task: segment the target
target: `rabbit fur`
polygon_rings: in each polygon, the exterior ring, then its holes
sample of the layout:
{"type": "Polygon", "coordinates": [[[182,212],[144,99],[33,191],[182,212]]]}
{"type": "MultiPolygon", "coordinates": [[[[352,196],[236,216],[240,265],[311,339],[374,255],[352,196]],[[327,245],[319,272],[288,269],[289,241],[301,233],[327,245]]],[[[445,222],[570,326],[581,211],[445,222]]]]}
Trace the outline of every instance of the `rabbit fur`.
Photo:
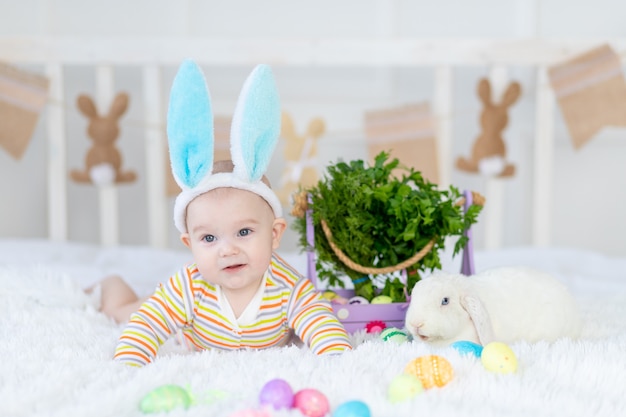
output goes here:
{"type": "Polygon", "coordinates": [[[536,342],[542,340],[548,341],[566,337],[575,338],[580,332],[580,320],[575,301],[564,285],[555,278],[544,272],[524,267],[501,267],[487,270],[471,276],[438,272],[417,282],[413,289],[405,321],[406,327],[413,337],[436,346],[446,346],[456,341],[469,341],[484,345],[494,341],[509,343],[520,341],[536,342]]]}

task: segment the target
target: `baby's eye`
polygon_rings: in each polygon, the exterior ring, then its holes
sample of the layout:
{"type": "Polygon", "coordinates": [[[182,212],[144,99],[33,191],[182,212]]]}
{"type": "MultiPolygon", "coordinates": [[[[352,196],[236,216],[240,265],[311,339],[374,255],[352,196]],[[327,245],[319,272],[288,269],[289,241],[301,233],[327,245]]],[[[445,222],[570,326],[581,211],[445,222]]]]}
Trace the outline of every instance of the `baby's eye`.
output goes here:
{"type": "Polygon", "coordinates": [[[206,235],[201,239],[204,241],[208,243],[211,243],[215,241],[215,236],[211,235],[206,235]]]}
{"type": "Polygon", "coordinates": [[[251,229],[247,228],[246,228],[239,230],[239,236],[246,236],[250,234],[252,232],[251,229]]]}
{"type": "Polygon", "coordinates": [[[448,305],[449,303],[449,299],[448,297],[444,297],[443,299],[442,297],[441,305],[448,305]]]}

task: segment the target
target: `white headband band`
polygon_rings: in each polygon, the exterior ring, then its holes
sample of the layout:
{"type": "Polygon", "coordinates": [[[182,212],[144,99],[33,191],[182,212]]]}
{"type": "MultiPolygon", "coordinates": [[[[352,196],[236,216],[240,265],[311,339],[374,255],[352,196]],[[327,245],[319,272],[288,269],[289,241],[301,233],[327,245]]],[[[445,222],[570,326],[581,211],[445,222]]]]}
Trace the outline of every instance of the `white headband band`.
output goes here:
{"type": "Polygon", "coordinates": [[[206,182],[194,188],[183,190],[177,197],[175,201],[174,212],[174,222],[177,229],[182,233],[187,231],[186,224],[186,211],[187,207],[191,201],[200,195],[217,188],[229,187],[253,192],[263,198],[270,206],[274,213],[275,217],[282,217],[282,206],[280,201],[276,194],[266,184],[261,181],[254,183],[243,181],[231,173],[217,173],[208,177],[206,182]]]}

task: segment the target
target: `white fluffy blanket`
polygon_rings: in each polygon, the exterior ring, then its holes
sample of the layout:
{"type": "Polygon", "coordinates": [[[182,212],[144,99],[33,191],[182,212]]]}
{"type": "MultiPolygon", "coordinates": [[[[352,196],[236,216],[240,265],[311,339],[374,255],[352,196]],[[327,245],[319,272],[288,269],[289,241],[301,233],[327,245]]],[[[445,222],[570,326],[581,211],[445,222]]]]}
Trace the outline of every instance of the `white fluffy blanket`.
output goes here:
{"type": "MultiPolygon", "coordinates": [[[[399,345],[358,334],[354,336],[356,350],[337,357],[316,357],[306,350],[296,347],[258,351],[184,353],[173,343],[166,344],[155,363],[139,370],[112,362],[111,356],[121,328],[97,312],[94,301],[85,295],[76,279],[67,274],[41,266],[6,266],[0,266],[0,416],[91,416],[141,416],[139,404],[143,396],[158,386],[170,384],[186,385],[201,401],[187,410],[180,409],[169,412],[169,416],[229,416],[236,411],[257,406],[260,389],[267,380],[278,377],[287,380],[294,389],[315,388],[326,394],[333,410],[345,401],[357,399],[367,402],[374,417],[431,416],[598,416],[615,417],[626,414],[626,275],[619,280],[598,278],[598,285],[575,285],[585,321],[584,337],[580,340],[532,344],[519,343],[512,346],[519,360],[519,372],[509,375],[487,373],[478,359],[460,355],[451,348],[434,350],[416,341],[399,345]],[[455,377],[446,387],[428,390],[408,401],[394,405],[387,400],[388,385],[410,360],[432,352],[446,357],[454,367],[455,377]],[[218,390],[223,395],[210,397],[218,390]]],[[[272,416],[302,416],[297,410],[275,412],[272,416]]],[[[587,278],[573,272],[572,276],[579,284],[587,278]]]]}

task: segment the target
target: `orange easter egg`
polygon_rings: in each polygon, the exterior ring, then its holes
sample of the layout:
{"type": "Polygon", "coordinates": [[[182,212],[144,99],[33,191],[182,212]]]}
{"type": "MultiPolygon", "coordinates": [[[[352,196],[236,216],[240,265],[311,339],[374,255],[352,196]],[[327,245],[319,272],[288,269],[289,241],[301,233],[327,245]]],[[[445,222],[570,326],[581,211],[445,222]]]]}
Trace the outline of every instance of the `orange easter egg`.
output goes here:
{"type": "Polygon", "coordinates": [[[407,364],[403,372],[409,374],[416,376],[421,381],[424,388],[427,389],[434,387],[441,387],[447,384],[453,377],[453,369],[449,361],[442,357],[437,355],[429,355],[416,358],[407,364]]]}

